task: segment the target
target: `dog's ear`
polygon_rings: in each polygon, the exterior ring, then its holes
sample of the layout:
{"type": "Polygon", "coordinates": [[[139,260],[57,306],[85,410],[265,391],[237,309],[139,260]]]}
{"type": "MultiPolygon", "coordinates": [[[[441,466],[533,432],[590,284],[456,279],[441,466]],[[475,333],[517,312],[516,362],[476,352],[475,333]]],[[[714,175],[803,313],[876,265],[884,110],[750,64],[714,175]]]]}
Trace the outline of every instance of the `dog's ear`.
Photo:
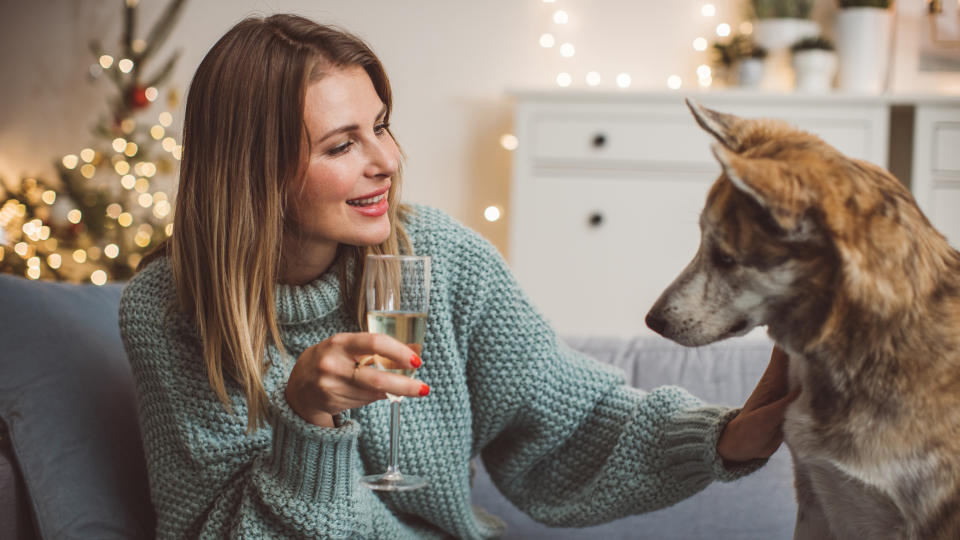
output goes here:
{"type": "Polygon", "coordinates": [[[694,100],[687,98],[685,101],[699,125],[730,150],[737,152],[741,151],[743,142],[742,137],[746,120],[731,114],[721,113],[704,107],[694,100]]]}
{"type": "Polygon", "coordinates": [[[717,143],[712,143],[711,149],[722,168],[725,175],[737,189],[752,198],[765,210],[779,229],[790,236],[796,238],[804,237],[812,232],[813,224],[807,212],[811,204],[811,196],[798,175],[779,161],[763,158],[750,158],[744,157],[717,143]]]}

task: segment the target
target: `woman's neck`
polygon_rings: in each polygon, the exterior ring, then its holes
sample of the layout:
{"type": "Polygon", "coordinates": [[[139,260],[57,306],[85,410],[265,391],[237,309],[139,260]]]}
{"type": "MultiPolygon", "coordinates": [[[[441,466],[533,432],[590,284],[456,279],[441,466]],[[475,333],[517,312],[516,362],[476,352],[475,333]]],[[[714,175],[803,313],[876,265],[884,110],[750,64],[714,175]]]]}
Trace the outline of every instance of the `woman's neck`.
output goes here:
{"type": "Polygon", "coordinates": [[[338,249],[338,244],[331,242],[311,242],[305,241],[298,244],[285,244],[283,251],[278,279],[279,283],[293,285],[303,285],[314,281],[328,270],[336,258],[338,249]]]}

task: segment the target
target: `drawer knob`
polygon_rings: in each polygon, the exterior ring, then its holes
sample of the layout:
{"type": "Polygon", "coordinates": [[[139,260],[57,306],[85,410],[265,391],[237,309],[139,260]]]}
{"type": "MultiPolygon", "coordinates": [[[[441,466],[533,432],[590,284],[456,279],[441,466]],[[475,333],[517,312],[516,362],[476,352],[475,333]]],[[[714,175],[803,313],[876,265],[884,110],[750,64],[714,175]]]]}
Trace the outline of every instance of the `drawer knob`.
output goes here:
{"type": "Polygon", "coordinates": [[[592,146],[595,148],[603,148],[606,144],[607,140],[606,135],[602,133],[597,133],[599,134],[594,135],[592,139],[592,146]]]}
{"type": "Polygon", "coordinates": [[[601,226],[604,221],[604,216],[599,212],[594,212],[588,217],[588,222],[590,226],[595,228],[601,226]]]}

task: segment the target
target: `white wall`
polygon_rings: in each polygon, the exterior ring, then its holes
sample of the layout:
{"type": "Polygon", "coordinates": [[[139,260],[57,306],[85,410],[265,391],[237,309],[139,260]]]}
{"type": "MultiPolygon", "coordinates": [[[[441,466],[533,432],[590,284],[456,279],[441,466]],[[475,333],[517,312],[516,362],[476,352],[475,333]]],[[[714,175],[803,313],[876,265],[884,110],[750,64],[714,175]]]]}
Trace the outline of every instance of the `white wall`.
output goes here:
{"type": "MultiPolygon", "coordinates": [[[[191,0],[157,62],[177,47],[184,51],[170,85],[186,91],[193,72],[207,50],[234,23],[248,15],[293,12],[343,26],[367,40],[382,59],[392,79],[395,96],[393,128],[407,154],[405,199],[438,206],[486,235],[505,252],[508,215],[496,224],[482,220],[481,210],[492,203],[508,209],[510,154],[499,145],[500,134],[511,132],[511,105],[507,90],[554,87],[557,72],[568,71],[574,76],[574,87],[586,87],[582,77],[589,71],[601,72],[603,88],[611,89],[616,73],[629,72],[635,88],[664,88],[667,76],[680,73],[688,84],[695,81],[695,68],[709,57],[692,49],[692,40],[700,35],[708,36],[718,21],[740,22],[743,1],[713,0],[719,14],[709,20],[699,13],[705,0],[559,0],[550,4],[537,0],[261,0],[213,1],[191,0]],[[576,56],[568,59],[538,45],[539,35],[548,31],[576,46],[576,56]],[[555,9],[567,10],[571,22],[561,27],[551,21],[555,9]]],[[[51,163],[68,153],[75,153],[92,141],[89,129],[104,110],[110,83],[104,80],[90,82],[87,72],[94,59],[87,46],[91,38],[100,37],[109,50],[117,51],[122,24],[121,0],[53,0],[34,2],[5,0],[0,9],[0,49],[4,56],[0,87],[0,176],[9,182],[22,175],[53,175],[51,163]]],[[[141,0],[139,35],[144,36],[166,1],[141,0]]]]}

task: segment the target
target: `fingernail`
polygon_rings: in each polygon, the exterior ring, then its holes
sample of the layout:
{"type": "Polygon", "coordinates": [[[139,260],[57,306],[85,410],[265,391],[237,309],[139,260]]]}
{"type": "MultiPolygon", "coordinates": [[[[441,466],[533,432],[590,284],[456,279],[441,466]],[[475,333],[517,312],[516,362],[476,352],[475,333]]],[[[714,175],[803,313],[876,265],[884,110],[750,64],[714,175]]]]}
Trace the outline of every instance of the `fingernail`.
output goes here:
{"type": "Polygon", "coordinates": [[[426,384],[422,384],[420,389],[419,392],[419,396],[427,396],[430,392],[430,387],[426,384]]]}
{"type": "Polygon", "coordinates": [[[410,359],[410,363],[414,368],[418,368],[422,365],[422,361],[420,357],[416,354],[413,354],[410,359]]]}

